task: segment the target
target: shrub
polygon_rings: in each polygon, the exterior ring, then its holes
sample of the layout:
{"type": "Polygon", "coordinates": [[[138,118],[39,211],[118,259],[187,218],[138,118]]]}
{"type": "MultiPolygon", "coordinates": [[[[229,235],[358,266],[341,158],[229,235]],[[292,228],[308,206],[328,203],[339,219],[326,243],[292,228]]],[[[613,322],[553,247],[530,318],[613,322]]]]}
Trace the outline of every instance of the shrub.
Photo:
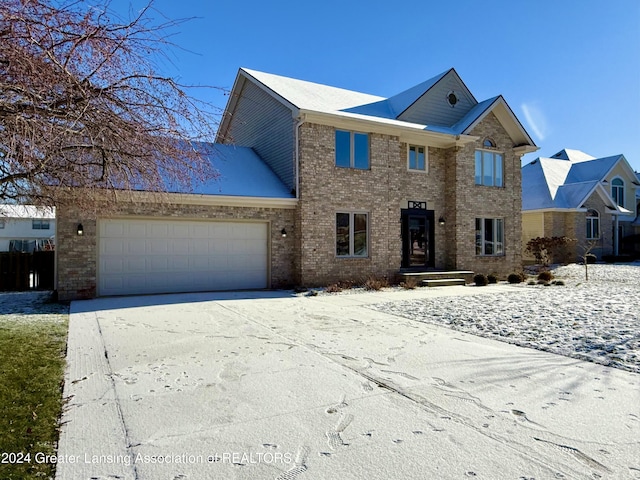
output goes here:
{"type": "Polygon", "coordinates": [[[562,236],[563,237],[539,237],[529,240],[526,247],[526,251],[535,257],[536,262],[545,266],[554,261],[565,261],[570,255],[570,247],[577,241],[574,239],[562,236]]]}
{"type": "Polygon", "coordinates": [[[555,280],[557,281],[553,281],[552,284],[558,286],[564,286],[565,284],[565,282],[561,280],[555,280]]]}
{"type": "Polygon", "coordinates": [[[417,278],[409,276],[404,279],[406,280],[399,285],[405,289],[410,290],[415,289],[418,285],[419,283],[417,278]]]}
{"type": "Polygon", "coordinates": [[[549,271],[541,271],[538,275],[537,279],[546,282],[548,282],[552,280],[553,278],[553,276],[551,272],[549,271]]]}
{"type": "Polygon", "coordinates": [[[371,276],[365,281],[364,288],[367,290],[373,290],[377,291],[389,286],[388,280],[384,277],[379,277],[371,276]]]}
{"type": "Polygon", "coordinates": [[[474,282],[476,286],[486,286],[488,283],[488,278],[483,274],[475,274],[473,278],[474,282]]]}
{"type": "Polygon", "coordinates": [[[536,283],[536,281],[534,280],[529,280],[527,284],[530,285],[535,285],[536,283]]]}
{"type": "Polygon", "coordinates": [[[496,274],[489,274],[487,277],[487,279],[489,284],[495,284],[498,282],[498,278],[496,274]]]}
{"type": "Polygon", "coordinates": [[[340,283],[335,283],[333,284],[328,285],[325,290],[327,293],[337,293],[342,291],[343,289],[340,283]]]}
{"type": "Polygon", "coordinates": [[[551,284],[549,282],[542,279],[540,279],[536,282],[538,285],[542,285],[547,286],[551,284]]]}
{"type": "Polygon", "coordinates": [[[513,273],[509,275],[507,279],[508,281],[508,283],[513,284],[521,283],[523,280],[521,275],[516,273],[513,273]]]}

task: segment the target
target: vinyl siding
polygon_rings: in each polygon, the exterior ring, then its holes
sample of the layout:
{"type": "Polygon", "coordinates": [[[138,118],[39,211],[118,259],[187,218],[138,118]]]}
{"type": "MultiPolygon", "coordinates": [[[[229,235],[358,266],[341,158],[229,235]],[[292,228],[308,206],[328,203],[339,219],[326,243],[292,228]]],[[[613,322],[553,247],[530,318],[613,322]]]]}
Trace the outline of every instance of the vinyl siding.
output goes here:
{"type": "Polygon", "coordinates": [[[523,242],[523,257],[526,259],[533,259],[534,257],[526,251],[526,246],[530,239],[545,236],[544,229],[544,213],[522,213],[522,228],[523,234],[522,238],[523,242]]]}
{"type": "Polygon", "coordinates": [[[291,110],[282,105],[266,92],[250,81],[246,81],[240,93],[235,110],[232,114],[227,137],[225,143],[232,143],[240,146],[251,147],[270,167],[283,182],[291,189],[295,188],[294,147],[294,122],[291,110]]]}
{"type": "Polygon", "coordinates": [[[404,112],[398,118],[399,120],[421,124],[445,126],[452,126],[471,110],[477,103],[469,93],[465,86],[458,80],[454,74],[450,73],[441,80],[404,112]],[[458,98],[458,103],[452,108],[447,100],[447,94],[452,91],[455,92],[458,98]]]}

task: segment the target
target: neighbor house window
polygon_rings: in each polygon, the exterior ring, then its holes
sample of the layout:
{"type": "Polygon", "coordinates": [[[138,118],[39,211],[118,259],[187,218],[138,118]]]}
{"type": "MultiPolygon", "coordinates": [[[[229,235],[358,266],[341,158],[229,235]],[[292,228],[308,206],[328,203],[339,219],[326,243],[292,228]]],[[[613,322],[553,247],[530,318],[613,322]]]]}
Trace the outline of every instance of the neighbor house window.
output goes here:
{"type": "Polygon", "coordinates": [[[408,169],[411,170],[423,171],[426,172],[428,160],[427,155],[427,149],[422,146],[418,146],[410,145],[408,153],[408,169]]]}
{"type": "Polygon", "coordinates": [[[0,229],[4,229],[5,227],[5,221],[4,219],[0,219],[0,229]]]}
{"type": "MultiPolygon", "coordinates": [[[[476,150],[475,155],[475,184],[478,185],[501,187],[503,186],[503,155],[494,151],[480,150],[476,150]]],[[[495,143],[489,139],[485,139],[483,143],[483,147],[488,148],[495,148],[495,143]]]]}
{"type": "Polygon", "coordinates": [[[369,141],[368,134],[355,132],[336,130],[335,139],[335,166],[348,168],[365,169],[369,169],[369,141]]]}
{"type": "Polygon", "coordinates": [[[495,256],[504,255],[504,219],[476,218],[476,230],[475,234],[476,242],[476,255],[482,255],[495,256]]]}
{"type": "Polygon", "coordinates": [[[588,209],[586,216],[586,238],[589,240],[599,239],[600,236],[599,214],[596,210],[588,209]]]}
{"type": "Polygon", "coordinates": [[[37,230],[49,230],[50,228],[50,221],[48,220],[39,219],[35,219],[33,220],[32,221],[32,229],[37,230]]]}
{"type": "Polygon", "coordinates": [[[368,257],[368,213],[346,212],[341,212],[336,214],[336,255],[339,257],[368,257]]]}
{"type": "Polygon", "coordinates": [[[612,196],[617,205],[624,208],[624,183],[622,179],[616,177],[611,183],[612,196]]]}

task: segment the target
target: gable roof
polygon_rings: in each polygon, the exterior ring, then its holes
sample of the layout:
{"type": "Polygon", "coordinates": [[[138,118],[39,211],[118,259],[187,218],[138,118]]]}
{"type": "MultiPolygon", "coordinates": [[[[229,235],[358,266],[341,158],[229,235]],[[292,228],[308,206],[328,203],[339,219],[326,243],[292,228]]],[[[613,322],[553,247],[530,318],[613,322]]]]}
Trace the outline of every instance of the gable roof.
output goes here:
{"type": "MultiPolygon", "coordinates": [[[[415,86],[388,98],[248,69],[240,68],[220,129],[219,137],[224,138],[232,114],[245,81],[253,82],[290,109],[295,119],[303,113],[314,113],[329,114],[338,117],[369,121],[385,125],[402,127],[451,136],[467,135],[478,122],[490,112],[494,111],[516,145],[526,145],[533,151],[537,150],[535,144],[501,96],[478,103],[453,68],[415,86]],[[457,118],[450,124],[427,123],[418,115],[420,109],[425,107],[424,101],[441,82],[453,82],[466,100],[468,111],[461,110],[462,119],[457,118]],[[420,102],[420,107],[412,108],[420,102]],[[414,114],[408,115],[411,110],[414,114]]],[[[441,89],[449,83],[443,83],[441,89]]]]}
{"type": "Polygon", "coordinates": [[[603,182],[612,170],[619,164],[630,170],[628,163],[623,155],[600,158],[595,158],[581,151],[564,149],[549,158],[539,157],[522,168],[522,210],[537,210],[558,209],[571,210],[582,209],[584,204],[594,192],[599,194],[610,210],[625,214],[631,213],[626,209],[617,205],[611,197],[607,189],[603,186],[603,182]]]}
{"type": "Polygon", "coordinates": [[[0,207],[0,218],[31,219],[55,219],[55,207],[45,207],[32,205],[2,204],[0,207]]]}

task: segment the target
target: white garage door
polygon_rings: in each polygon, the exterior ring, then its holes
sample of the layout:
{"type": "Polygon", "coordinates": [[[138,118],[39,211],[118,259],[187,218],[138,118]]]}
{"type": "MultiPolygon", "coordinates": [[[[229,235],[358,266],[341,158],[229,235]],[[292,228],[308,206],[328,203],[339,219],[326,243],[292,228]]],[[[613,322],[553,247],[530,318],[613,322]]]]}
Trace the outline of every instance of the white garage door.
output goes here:
{"type": "Polygon", "coordinates": [[[99,249],[98,264],[98,294],[102,296],[155,293],[186,292],[262,288],[267,288],[267,223],[218,222],[202,221],[120,219],[103,219],[98,222],[99,249]]]}

